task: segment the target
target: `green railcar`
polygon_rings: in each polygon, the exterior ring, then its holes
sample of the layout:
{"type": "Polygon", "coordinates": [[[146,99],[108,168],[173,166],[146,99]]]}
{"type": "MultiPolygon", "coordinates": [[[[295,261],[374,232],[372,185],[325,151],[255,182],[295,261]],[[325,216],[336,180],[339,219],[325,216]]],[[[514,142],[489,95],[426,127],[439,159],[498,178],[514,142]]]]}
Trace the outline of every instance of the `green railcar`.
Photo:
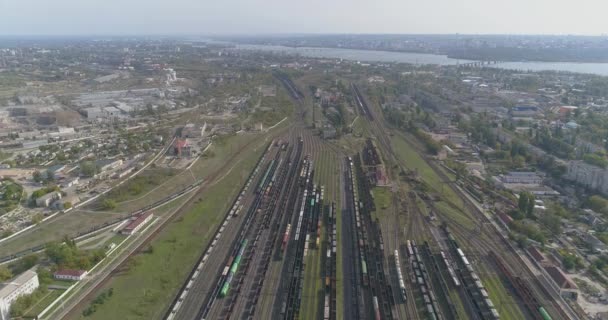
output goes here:
{"type": "Polygon", "coordinates": [[[552,320],[551,316],[548,313],[545,309],[545,308],[541,306],[538,310],[541,316],[544,320],[552,320]]]}
{"type": "Polygon", "coordinates": [[[227,295],[229,288],[229,283],[225,282],[220,291],[220,297],[225,297],[227,295]]]}

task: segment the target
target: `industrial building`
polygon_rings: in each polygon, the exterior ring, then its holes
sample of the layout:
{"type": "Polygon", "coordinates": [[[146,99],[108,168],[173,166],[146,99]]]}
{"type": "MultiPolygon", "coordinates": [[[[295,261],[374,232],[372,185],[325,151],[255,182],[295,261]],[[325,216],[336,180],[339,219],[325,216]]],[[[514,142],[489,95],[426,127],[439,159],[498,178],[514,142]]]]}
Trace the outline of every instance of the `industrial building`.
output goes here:
{"type": "Polygon", "coordinates": [[[206,126],[206,123],[202,126],[196,124],[190,123],[188,124],[187,124],[182,128],[181,137],[186,138],[199,138],[203,137],[206,126]]]}
{"type": "Polygon", "coordinates": [[[121,233],[127,235],[131,235],[138,231],[140,228],[153,218],[153,213],[152,211],[148,211],[146,212],[141,214],[131,221],[126,227],[121,230],[121,233]]]}

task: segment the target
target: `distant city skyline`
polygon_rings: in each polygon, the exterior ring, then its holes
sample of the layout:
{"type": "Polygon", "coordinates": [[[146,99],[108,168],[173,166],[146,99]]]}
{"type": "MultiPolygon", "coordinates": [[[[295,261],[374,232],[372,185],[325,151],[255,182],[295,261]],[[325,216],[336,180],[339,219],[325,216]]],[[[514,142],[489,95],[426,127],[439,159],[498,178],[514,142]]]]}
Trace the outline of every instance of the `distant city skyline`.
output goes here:
{"type": "Polygon", "coordinates": [[[0,0],[0,35],[150,35],[204,34],[208,35],[305,33],[310,34],[339,33],[442,34],[494,34],[601,35],[608,32],[608,21],[603,17],[608,8],[608,3],[601,0],[524,0],[496,1],[490,4],[483,0],[428,0],[422,1],[400,0],[378,0],[374,1],[348,0],[321,1],[247,0],[208,1],[192,0],[157,1],[131,0],[124,1],[110,0],[53,0],[0,0]]]}

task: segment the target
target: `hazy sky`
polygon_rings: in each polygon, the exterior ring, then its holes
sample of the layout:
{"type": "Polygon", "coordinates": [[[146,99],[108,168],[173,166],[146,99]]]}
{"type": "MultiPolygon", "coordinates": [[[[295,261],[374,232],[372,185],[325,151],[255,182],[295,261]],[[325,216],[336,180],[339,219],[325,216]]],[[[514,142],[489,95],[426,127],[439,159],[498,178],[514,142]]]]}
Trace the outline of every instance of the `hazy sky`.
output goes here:
{"type": "Polygon", "coordinates": [[[449,33],[532,34],[591,34],[596,35],[608,33],[608,0],[161,0],[0,0],[0,35],[17,35],[32,34],[36,35],[107,34],[233,34],[270,33],[449,33]]]}

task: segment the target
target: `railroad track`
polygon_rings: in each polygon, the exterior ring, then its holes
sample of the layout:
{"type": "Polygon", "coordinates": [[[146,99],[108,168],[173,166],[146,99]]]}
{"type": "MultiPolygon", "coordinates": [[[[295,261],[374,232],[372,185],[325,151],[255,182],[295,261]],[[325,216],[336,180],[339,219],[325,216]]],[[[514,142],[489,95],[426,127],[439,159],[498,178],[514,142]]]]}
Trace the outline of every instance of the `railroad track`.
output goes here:
{"type": "MultiPolygon", "coordinates": [[[[504,239],[494,234],[487,239],[489,241],[476,241],[475,245],[488,250],[492,247],[500,243],[504,244],[503,251],[512,253],[509,258],[509,265],[517,265],[531,279],[536,279],[536,276],[527,268],[519,255],[514,250],[510,244],[506,244],[504,239]],[[493,242],[492,245],[487,243],[493,242]]],[[[466,210],[462,212],[468,211],[472,213],[470,216],[473,220],[487,221],[487,217],[482,213],[473,205],[469,203],[469,199],[459,192],[450,181],[446,174],[441,170],[430,160],[429,165],[440,177],[443,181],[448,182],[449,187],[453,189],[456,194],[463,199],[466,210]]],[[[545,304],[550,304],[553,308],[552,314],[558,315],[565,319],[569,318],[560,306],[555,303],[551,297],[546,292],[547,289],[538,287],[539,284],[536,280],[533,289],[535,295],[545,297],[545,304]]],[[[378,121],[369,121],[372,128],[376,133],[379,138],[379,140],[388,151],[390,155],[394,157],[390,144],[387,146],[385,133],[387,129],[382,130],[378,121]]],[[[412,143],[405,135],[398,133],[405,138],[410,144],[416,148],[418,153],[424,154],[424,151],[421,151],[416,143],[412,143]]],[[[459,223],[460,228],[465,227],[459,223]]],[[[357,89],[357,94],[361,93],[357,89]]]]}
{"type": "MultiPolygon", "coordinates": [[[[270,182],[270,178],[276,169],[277,162],[281,153],[279,151],[265,169],[265,173],[257,184],[251,186],[255,188],[256,196],[246,215],[245,222],[240,226],[237,237],[233,242],[231,246],[230,254],[224,258],[224,271],[217,275],[215,282],[215,286],[207,295],[206,301],[197,312],[196,319],[207,319],[209,316],[214,319],[219,317],[219,307],[214,307],[216,301],[221,297],[227,296],[223,289],[227,284],[233,298],[234,291],[238,297],[241,282],[239,276],[243,274],[242,267],[238,273],[239,262],[237,258],[239,255],[242,246],[248,251],[244,253],[244,267],[246,271],[258,241],[252,237],[261,226],[261,218],[257,210],[261,207],[264,200],[264,193],[270,182]],[[236,278],[236,289],[231,288],[233,285],[231,280],[236,278]],[[250,245],[244,245],[245,241],[249,241],[250,245]],[[231,271],[228,273],[226,269],[230,267],[231,271]],[[231,269],[236,265],[235,272],[231,269]]],[[[229,303],[233,306],[236,299],[229,299],[229,303]]],[[[269,145],[269,150],[273,146],[269,145]]]]}

